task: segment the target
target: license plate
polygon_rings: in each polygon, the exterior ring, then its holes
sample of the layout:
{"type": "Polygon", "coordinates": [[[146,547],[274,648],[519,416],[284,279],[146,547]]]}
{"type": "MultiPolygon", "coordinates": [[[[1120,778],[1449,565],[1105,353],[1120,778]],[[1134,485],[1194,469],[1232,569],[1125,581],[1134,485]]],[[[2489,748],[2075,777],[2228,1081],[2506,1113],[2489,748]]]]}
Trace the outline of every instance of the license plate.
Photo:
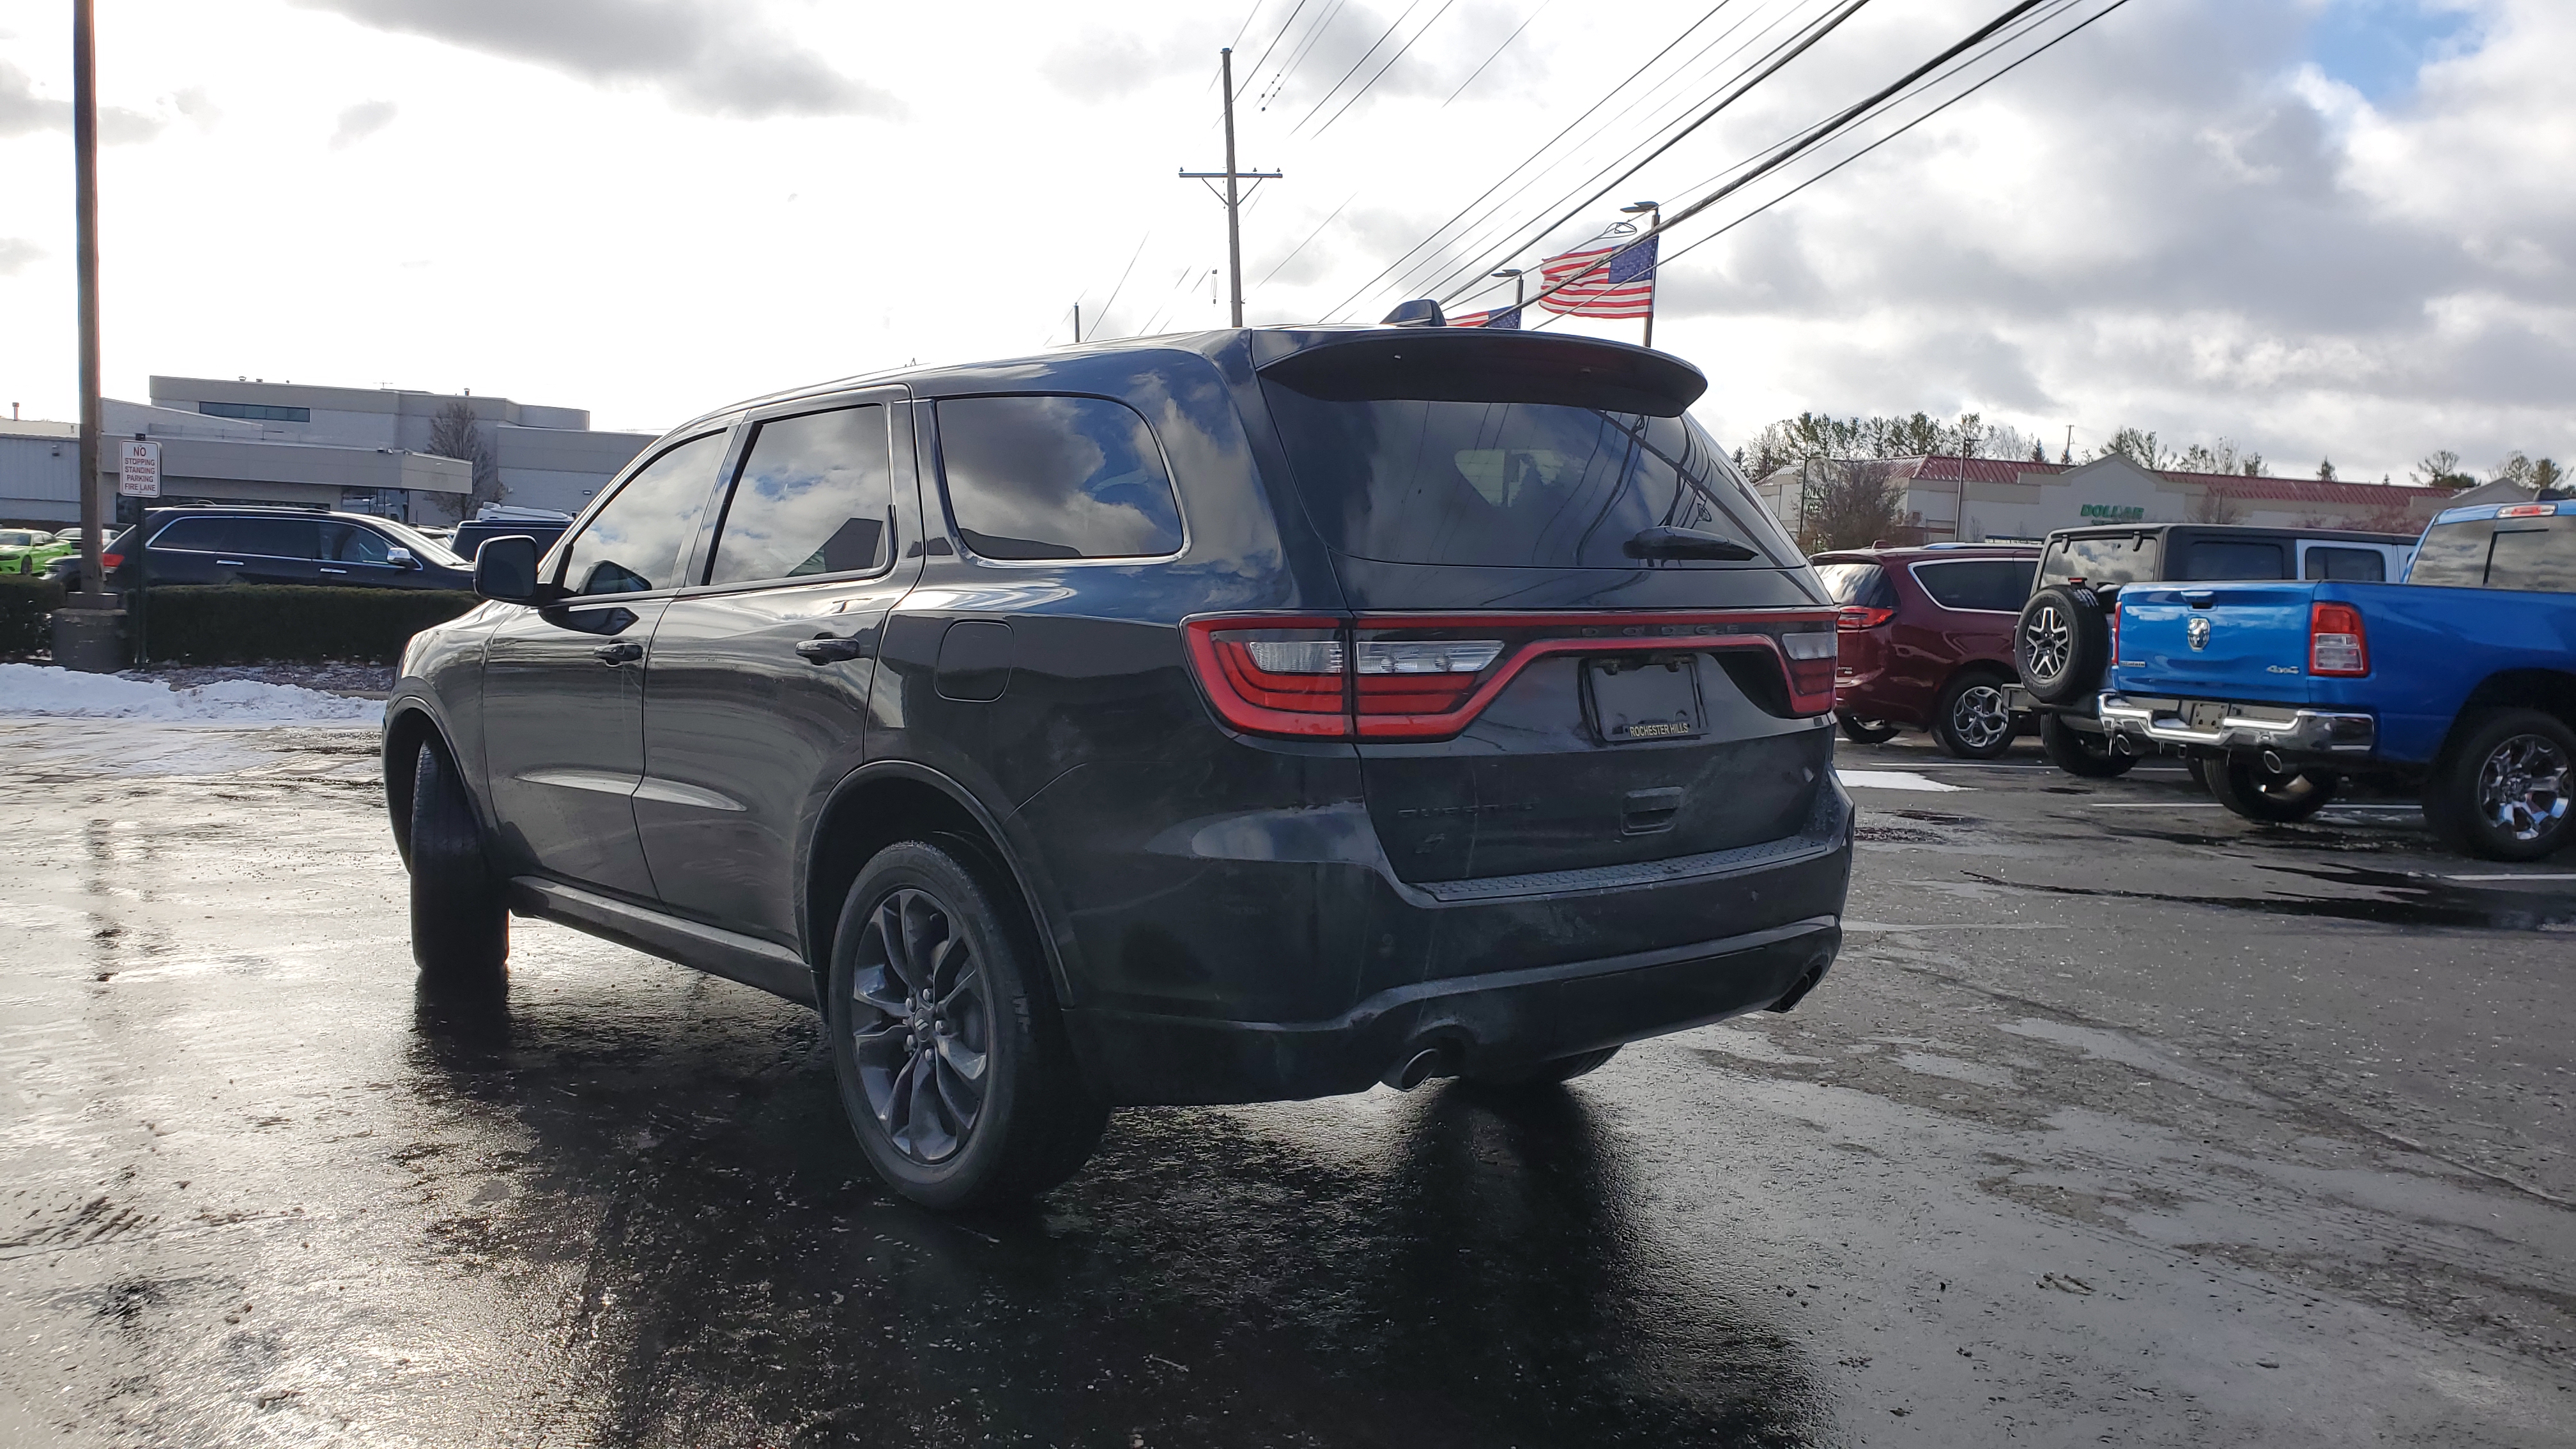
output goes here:
{"type": "Polygon", "coordinates": [[[2189,725],[2195,729],[2215,730],[2222,725],[2229,712],[2229,707],[2223,702],[2191,701],[2186,704],[2189,725]]]}
{"type": "Polygon", "coordinates": [[[1704,731],[1695,655],[1677,658],[1601,659],[1587,661],[1584,674],[1587,700],[1596,733],[1608,744],[1695,737],[1704,731]]]}

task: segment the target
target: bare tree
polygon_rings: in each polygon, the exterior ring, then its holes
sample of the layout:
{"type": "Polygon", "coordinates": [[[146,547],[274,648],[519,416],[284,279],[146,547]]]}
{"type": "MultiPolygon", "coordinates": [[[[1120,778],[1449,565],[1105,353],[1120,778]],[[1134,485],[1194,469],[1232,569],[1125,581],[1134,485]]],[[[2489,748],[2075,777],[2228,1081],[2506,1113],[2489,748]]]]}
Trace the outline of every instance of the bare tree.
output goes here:
{"type": "Polygon", "coordinates": [[[2460,467],[2460,454],[2444,448],[2429,454],[2415,465],[2412,475],[2418,485],[2457,490],[2474,485],[2477,481],[2473,475],[2460,467]]]}
{"type": "Polygon", "coordinates": [[[2187,510],[2187,518],[2190,522],[2208,524],[2232,524],[2242,522],[2248,513],[2241,499],[2214,487],[2204,487],[2202,493],[2193,499],[2187,510]]]}
{"type": "Polygon", "coordinates": [[[497,460],[470,404],[460,399],[448,402],[433,418],[426,453],[467,462],[472,470],[471,490],[466,505],[467,511],[478,511],[481,505],[501,502],[504,492],[498,478],[497,460]]]}
{"type": "Polygon", "coordinates": [[[1807,465],[1801,503],[1800,542],[1809,553],[1863,547],[1898,534],[1905,526],[1900,511],[1901,496],[1892,479],[1892,470],[1883,462],[1860,460],[1824,460],[1807,465]]]}
{"type": "Polygon", "coordinates": [[[2115,432],[2111,439],[2096,453],[2095,457],[2122,456],[2148,471],[2161,471],[2173,465],[2175,455],[2161,446],[2156,433],[2131,427],[2122,427],[2115,432]]]}
{"type": "Polygon", "coordinates": [[[2175,471],[2245,476],[2261,476],[2265,465],[2259,453],[2240,450],[2232,440],[2222,437],[2213,444],[2191,443],[2172,462],[2175,471]]]}

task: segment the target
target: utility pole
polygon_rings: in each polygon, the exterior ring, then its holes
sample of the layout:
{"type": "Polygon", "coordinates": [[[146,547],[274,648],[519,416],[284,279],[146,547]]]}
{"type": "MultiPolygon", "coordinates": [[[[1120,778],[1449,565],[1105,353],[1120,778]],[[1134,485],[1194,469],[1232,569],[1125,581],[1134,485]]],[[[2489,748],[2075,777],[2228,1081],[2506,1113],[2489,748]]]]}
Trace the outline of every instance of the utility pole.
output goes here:
{"type": "Polygon", "coordinates": [[[84,602],[91,608],[107,608],[101,559],[104,522],[100,492],[102,431],[97,218],[97,111],[95,91],[95,0],[74,0],[73,49],[73,131],[76,171],[76,246],[80,428],[77,451],[82,559],[80,575],[84,602]]]}
{"type": "Polygon", "coordinates": [[[1281,172],[1246,172],[1238,169],[1234,117],[1234,89],[1231,78],[1231,47],[1221,49],[1221,83],[1223,91],[1223,124],[1225,143],[1225,170],[1221,172],[1178,172],[1181,179],[1224,180],[1226,186],[1221,196],[1227,212],[1229,270],[1231,281],[1231,326],[1241,328],[1244,324],[1244,300],[1240,251],[1240,204],[1242,197],[1238,182],[1281,178],[1281,172]]]}

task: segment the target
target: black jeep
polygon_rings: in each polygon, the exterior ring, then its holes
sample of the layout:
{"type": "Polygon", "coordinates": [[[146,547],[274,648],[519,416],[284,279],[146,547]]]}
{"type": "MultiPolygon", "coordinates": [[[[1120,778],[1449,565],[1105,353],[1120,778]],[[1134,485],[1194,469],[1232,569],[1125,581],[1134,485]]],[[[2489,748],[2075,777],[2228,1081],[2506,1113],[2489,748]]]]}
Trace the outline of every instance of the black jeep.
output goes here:
{"type": "Polygon", "coordinates": [[[1113,1105],[1299,1099],[1453,1074],[1500,1086],[1562,1082],[1640,1038],[1799,1000],[1835,958],[1850,861],[1853,811],[1831,773],[1835,608],[1718,446],[1682,415],[1705,379],[1668,355],[1584,339],[1432,329],[1223,331],[841,382],[710,413],[644,452],[543,558],[526,538],[481,546],[478,610],[413,640],[384,727],[391,813],[411,871],[414,950],[426,973],[493,977],[506,953],[506,911],[551,919],[821,1008],[851,1123],[877,1171],[913,1199],[946,1207],[1042,1190],[1080,1167],[1113,1105]]]}

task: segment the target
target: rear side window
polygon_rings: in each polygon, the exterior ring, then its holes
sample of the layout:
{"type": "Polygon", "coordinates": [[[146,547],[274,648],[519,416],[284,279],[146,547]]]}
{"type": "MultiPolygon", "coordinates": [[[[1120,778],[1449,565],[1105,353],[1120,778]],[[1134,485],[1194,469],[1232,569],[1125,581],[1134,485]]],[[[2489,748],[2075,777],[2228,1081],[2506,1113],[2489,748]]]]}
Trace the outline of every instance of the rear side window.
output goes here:
{"type": "Polygon", "coordinates": [[[322,558],[334,561],[385,564],[390,562],[390,545],[384,536],[367,527],[337,522],[326,522],[321,525],[322,558]]]}
{"type": "Polygon", "coordinates": [[[2149,534],[2061,539],[2051,545],[2045,560],[2044,577],[2053,582],[2077,579],[2104,585],[2155,580],[2158,566],[2158,541],[2149,534]]]}
{"type": "Polygon", "coordinates": [[[1159,447],[1143,417],[1117,401],[1085,397],[1022,395],[948,399],[936,404],[943,472],[950,510],[962,541],[978,557],[1012,561],[1163,556],[1178,552],[1183,542],[1178,508],[1159,447]]]}
{"type": "Polygon", "coordinates": [[[2461,588],[2476,588],[2576,594],[2576,515],[2504,519],[2481,519],[2436,525],[2427,531],[2408,578],[2409,583],[2461,588]]]}
{"type": "Polygon", "coordinates": [[[2307,549],[2304,559],[2303,578],[2310,581],[2329,580],[2381,582],[2386,580],[2386,556],[2378,550],[2365,548],[2318,546],[2307,549]]]}
{"type": "Polygon", "coordinates": [[[312,520],[244,517],[198,516],[176,520],[153,537],[154,548],[229,555],[240,554],[279,558],[312,559],[318,556],[319,529],[312,520]]]}
{"type": "Polygon", "coordinates": [[[1995,559],[1916,564],[1914,574],[1929,596],[1944,609],[2018,613],[2031,593],[2036,560],[1995,559]]]}
{"type": "Polygon", "coordinates": [[[1837,605],[1892,608],[1896,602],[1893,586],[1880,565],[1872,563],[1845,563],[1817,563],[1814,570],[1830,596],[1837,605]]]}
{"type": "Polygon", "coordinates": [[[1665,525],[1711,531],[1752,547],[1765,556],[1749,563],[1675,560],[1654,567],[1725,568],[1794,566],[1800,557],[1718,446],[1686,420],[1548,404],[1417,400],[1326,401],[1266,379],[1263,386],[1310,518],[1332,547],[1351,556],[1398,563],[1518,567],[1639,569],[1649,564],[1625,554],[1627,542],[1644,529],[1665,525]]]}
{"type": "Polygon", "coordinates": [[[709,583],[727,583],[870,571],[886,564],[892,491],[890,448],[885,407],[872,405],[769,420],[759,424],[720,525],[709,583]]]}
{"type": "Polygon", "coordinates": [[[2182,568],[2170,577],[2179,580],[2280,580],[2292,577],[2287,566],[2288,545],[2280,540],[2192,539],[2183,549],[2182,568]]]}
{"type": "Polygon", "coordinates": [[[726,448],[727,434],[718,432],[685,442],[662,453],[627,480],[572,541],[561,580],[576,595],[616,594],[674,587],[680,582],[679,572],[715,483],[726,448]]]}

